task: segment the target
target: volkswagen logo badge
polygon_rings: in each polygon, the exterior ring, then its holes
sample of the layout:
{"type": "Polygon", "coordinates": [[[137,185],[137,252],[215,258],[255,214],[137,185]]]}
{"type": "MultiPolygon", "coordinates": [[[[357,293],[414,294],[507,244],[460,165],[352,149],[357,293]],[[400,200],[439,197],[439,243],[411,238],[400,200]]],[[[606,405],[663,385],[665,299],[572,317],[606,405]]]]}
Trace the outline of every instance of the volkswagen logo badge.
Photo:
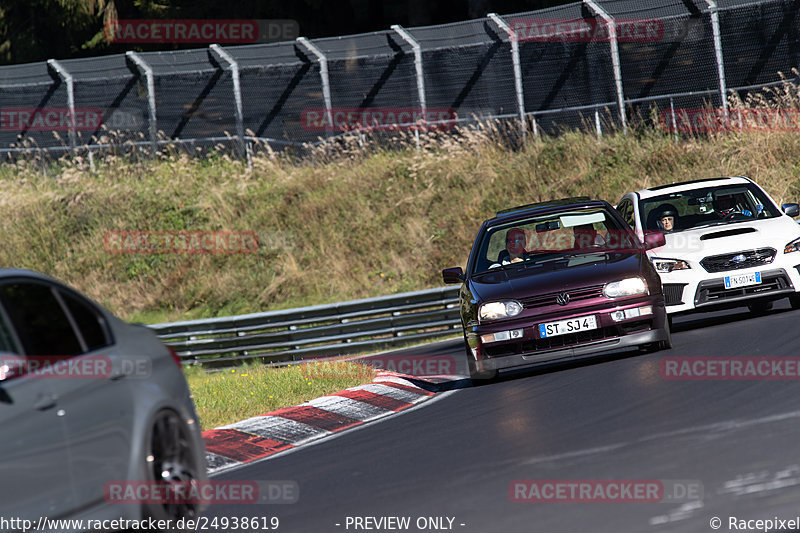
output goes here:
{"type": "Polygon", "coordinates": [[[741,263],[745,261],[746,260],[746,256],[744,254],[740,254],[733,257],[732,260],[735,263],[741,263]]]}
{"type": "Polygon", "coordinates": [[[566,292],[560,292],[556,297],[556,301],[559,305],[564,306],[568,304],[570,300],[570,295],[566,292]]]}

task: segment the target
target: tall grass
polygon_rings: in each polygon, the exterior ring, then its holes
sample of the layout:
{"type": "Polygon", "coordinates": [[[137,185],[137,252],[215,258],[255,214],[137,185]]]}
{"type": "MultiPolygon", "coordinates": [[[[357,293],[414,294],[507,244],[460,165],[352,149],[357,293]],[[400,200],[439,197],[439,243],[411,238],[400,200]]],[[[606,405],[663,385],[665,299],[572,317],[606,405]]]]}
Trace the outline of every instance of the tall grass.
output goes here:
{"type": "MultiPolygon", "coordinates": [[[[172,150],[153,160],[118,155],[96,156],[92,166],[86,157],[65,158],[47,166],[34,157],[0,165],[0,265],[40,270],[69,282],[128,320],[150,322],[243,313],[374,296],[441,285],[440,269],[464,264],[479,223],[500,209],[520,204],[583,194],[616,202],[626,191],[687,179],[725,175],[748,175],[760,183],[779,201],[800,200],[800,131],[731,131],[703,136],[685,136],[676,144],[672,134],[656,126],[633,127],[626,136],[618,132],[598,138],[593,131],[572,131],[555,138],[530,139],[523,148],[509,149],[504,130],[495,124],[422,135],[419,150],[412,133],[399,132],[383,145],[356,136],[311,149],[303,160],[261,149],[252,157],[252,169],[243,161],[218,153],[199,158],[172,150]],[[259,236],[257,253],[230,255],[124,255],[106,253],[102,238],[110,230],[251,230],[259,236]]],[[[738,106],[788,105],[777,92],[734,104],[738,106]]]]}

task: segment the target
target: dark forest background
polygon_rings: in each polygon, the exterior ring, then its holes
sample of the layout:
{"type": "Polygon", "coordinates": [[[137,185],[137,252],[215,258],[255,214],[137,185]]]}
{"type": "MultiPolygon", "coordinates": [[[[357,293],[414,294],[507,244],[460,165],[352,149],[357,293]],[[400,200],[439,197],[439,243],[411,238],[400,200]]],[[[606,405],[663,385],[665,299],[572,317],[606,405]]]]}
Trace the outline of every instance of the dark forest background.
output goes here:
{"type": "Polygon", "coordinates": [[[301,35],[311,38],[345,35],[386,29],[394,23],[409,27],[452,22],[481,17],[491,12],[506,14],[533,10],[568,3],[564,0],[281,0],[0,0],[0,64],[18,64],[53,59],[62,59],[120,53],[130,49],[143,51],[196,48],[202,45],[149,44],[143,45],[109,44],[103,36],[104,21],[116,19],[293,19],[299,23],[301,35]]]}

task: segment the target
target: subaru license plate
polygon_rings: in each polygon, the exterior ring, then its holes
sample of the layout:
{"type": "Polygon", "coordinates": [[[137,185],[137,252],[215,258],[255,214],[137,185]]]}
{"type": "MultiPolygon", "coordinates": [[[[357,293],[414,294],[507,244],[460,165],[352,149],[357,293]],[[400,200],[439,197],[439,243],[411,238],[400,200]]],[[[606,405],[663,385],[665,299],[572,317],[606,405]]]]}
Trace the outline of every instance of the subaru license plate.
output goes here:
{"type": "Polygon", "coordinates": [[[735,276],[725,276],[724,281],[725,289],[728,289],[760,284],[762,283],[761,272],[756,272],[754,273],[737,275],[735,276]]]}
{"type": "Polygon", "coordinates": [[[565,320],[558,321],[540,324],[539,329],[540,337],[543,338],[590,330],[597,329],[597,324],[596,317],[592,315],[565,320]]]}

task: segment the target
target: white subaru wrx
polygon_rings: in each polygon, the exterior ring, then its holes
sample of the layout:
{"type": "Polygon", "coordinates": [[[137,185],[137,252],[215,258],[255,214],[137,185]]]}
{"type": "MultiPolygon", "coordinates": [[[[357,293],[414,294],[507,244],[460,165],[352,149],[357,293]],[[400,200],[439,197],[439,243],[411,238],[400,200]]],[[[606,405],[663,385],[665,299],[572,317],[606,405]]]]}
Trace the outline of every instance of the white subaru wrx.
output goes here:
{"type": "Polygon", "coordinates": [[[666,245],[647,251],[661,278],[668,313],[672,314],[726,307],[747,306],[756,313],[770,309],[774,300],[789,297],[792,308],[800,308],[800,226],[791,218],[800,215],[800,204],[788,203],[779,207],[769,195],[751,179],[744,177],[702,179],[655,187],[625,194],[616,207],[644,243],[645,232],[660,231],[666,235],[666,245]]]}

